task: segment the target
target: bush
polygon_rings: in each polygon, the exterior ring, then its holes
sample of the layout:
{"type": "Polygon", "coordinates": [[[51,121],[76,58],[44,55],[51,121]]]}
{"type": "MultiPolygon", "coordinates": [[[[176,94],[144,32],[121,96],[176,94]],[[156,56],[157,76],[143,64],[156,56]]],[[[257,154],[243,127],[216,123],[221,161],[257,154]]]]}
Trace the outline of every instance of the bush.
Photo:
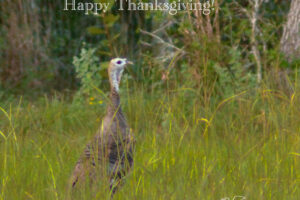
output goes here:
{"type": "Polygon", "coordinates": [[[103,79],[104,73],[102,73],[105,69],[105,74],[108,66],[108,62],[103,62],[100,66],[99,63],[99,59],[96,55],[96,48],[88,48],[84,45],[83,49],[82,47],[79,57],[75,56],[73,60],[73,63],[75,67],[76,76],[80,81],[80,86],[75,96],[75,99],[81,99],[81,100],[87,97],[94,96],[92,95],[96,92],[95,88],[99,88],[101,84],[103,79]]]}

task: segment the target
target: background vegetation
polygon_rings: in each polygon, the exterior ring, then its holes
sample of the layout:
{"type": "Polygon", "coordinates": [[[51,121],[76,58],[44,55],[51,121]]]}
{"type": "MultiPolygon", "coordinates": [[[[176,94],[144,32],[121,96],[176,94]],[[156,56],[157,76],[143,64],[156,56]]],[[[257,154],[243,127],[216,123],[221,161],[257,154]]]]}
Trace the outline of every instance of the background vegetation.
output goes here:
{"type": "MultiPolygon", "coordinates": [[[[299,60],[288,61],[280,51],[280,41],[283,26],[289,10],[290,1],[282,0],[265,1],[259,9],[256,39],[262,65],[262,81],[258,81],[257,61],[253,52],[252,25],[246,13],[251,12],[253,8],[249,1],[215,1],[215,10],[209,17],[193,12],[181,12],[174,16],[164,12],[118,11],[115,3],[107,13],[100,13],[98,17],[77,11],[63,11],[64,6],[61,1],[35,0],[5,0],[0,2],[0,166],[0,199],[66,199],[69,178],[75,164],[85,145],[96,131],[105,112],[108,91],[107,71],[108,61],[115,56],[129,57],[136,64],[128,69],[123,77],[121,89],[122,106],[137,140],[134,158],[135,162],[133,169],[124,181],[124,186],[115,194],[114,199],[221,199],[225,197],[243,196],[247,199],[298,199],[300,195],[300,134],[299,60]]],[[[87,191],[77,199],[109,199],[109,192],[106,187],[100,187],[96,192],[87,191]]]]}

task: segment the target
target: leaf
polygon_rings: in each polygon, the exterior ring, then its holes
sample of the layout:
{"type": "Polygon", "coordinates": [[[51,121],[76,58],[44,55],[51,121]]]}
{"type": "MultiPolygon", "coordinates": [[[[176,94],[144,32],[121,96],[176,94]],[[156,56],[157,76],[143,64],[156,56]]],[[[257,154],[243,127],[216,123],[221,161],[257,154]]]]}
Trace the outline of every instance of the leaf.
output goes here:
{"type": "Polygon", "coordinates": [[[102,29],[95,26],[92,26],[87,28],[88,33],[94,35],[105,34],[105,31],[102,29]]]}
{"type": "Polygon", "coordinates": [[[112,38],[112,41],[114,41],[119,38],[120,34],[119,32],[118,34],[114,34],[116,35],[112,38]]]}
{"type": "Polygon", "coordinates": [[[108,14],[103,17],[103,22],[109,27],[113,26],[113,25],[119,18],[119,16],[116,16],[112,14],[108,14]]]}
{"type": "Polygon", "coordinates": [[[110,57],[111,56],[111,52],[105,51],[100,51],[99,49],[98,54],[108,56],[110,57]]]}
{"type": "Polygon", "coordinates": [[[0,134],[6,141],[7,139],[7,138],[3,132],[1,131],[0,130],[0,134]]]}
{"type": "Polygon", "coordinates": [[[107,69],[108,69],[109,65],[109,62],[102,62],[100,65],[100,70],[107,69]]]}

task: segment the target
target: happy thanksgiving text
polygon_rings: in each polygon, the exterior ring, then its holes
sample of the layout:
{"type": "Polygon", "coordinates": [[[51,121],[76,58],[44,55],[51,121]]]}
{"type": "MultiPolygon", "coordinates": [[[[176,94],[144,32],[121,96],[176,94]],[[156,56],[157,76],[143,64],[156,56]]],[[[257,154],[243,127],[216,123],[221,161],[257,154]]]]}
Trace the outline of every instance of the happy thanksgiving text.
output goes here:
{"type": "MultiPolygon", "coordinates": [[[[180,11],[200,11],[203,15],[207,15],[211,14],[212,10],[214,10],[214,0],[199,1],[193,0],[179,0],[168,2],[169,1],[159,2],[159,0],[154,0],[151,2],[146,2],[127,0],[114,0],[112,3],[119,1],[117,4],[119,11],[129,10],[130,11],[136,10],[153,11],[167,11],[171,15],[176,15],[180,11]]],[[[96,15],[102,12],[107,12],[111,7],[111,2],[94,2],[93,3],[87,2],[81,2],[74,0],[65,0],[64,9],[66,11],[82,11],[86,15],[92,14],[96,15]]]]}

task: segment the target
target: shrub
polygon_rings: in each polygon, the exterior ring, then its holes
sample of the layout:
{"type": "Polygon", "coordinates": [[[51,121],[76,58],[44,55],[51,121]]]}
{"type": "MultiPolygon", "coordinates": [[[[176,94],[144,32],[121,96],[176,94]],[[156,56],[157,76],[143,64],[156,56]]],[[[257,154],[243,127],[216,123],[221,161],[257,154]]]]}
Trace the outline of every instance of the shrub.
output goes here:
{"type": "Polygon", "coordinates": [[[76,76],[80,81],[80,86],[75,96],[75,99],[83,99],[84,97],[88,97],[92,96],[96,92],[95,88],[99,88],[102,82],[104,74],[106,74],[106,70],[108,66],[108,62],[104,62],[100,64],[99,65],[100,60],[99,59],[96,55],[96,48],[87,48],[84,44],[84,47],[82,48],[79,56],[75,56],[73,60],[73,63],[75,67],[76,76]],[[104,71],[105,69],[105,73],[101,73],[104,71]]]}

